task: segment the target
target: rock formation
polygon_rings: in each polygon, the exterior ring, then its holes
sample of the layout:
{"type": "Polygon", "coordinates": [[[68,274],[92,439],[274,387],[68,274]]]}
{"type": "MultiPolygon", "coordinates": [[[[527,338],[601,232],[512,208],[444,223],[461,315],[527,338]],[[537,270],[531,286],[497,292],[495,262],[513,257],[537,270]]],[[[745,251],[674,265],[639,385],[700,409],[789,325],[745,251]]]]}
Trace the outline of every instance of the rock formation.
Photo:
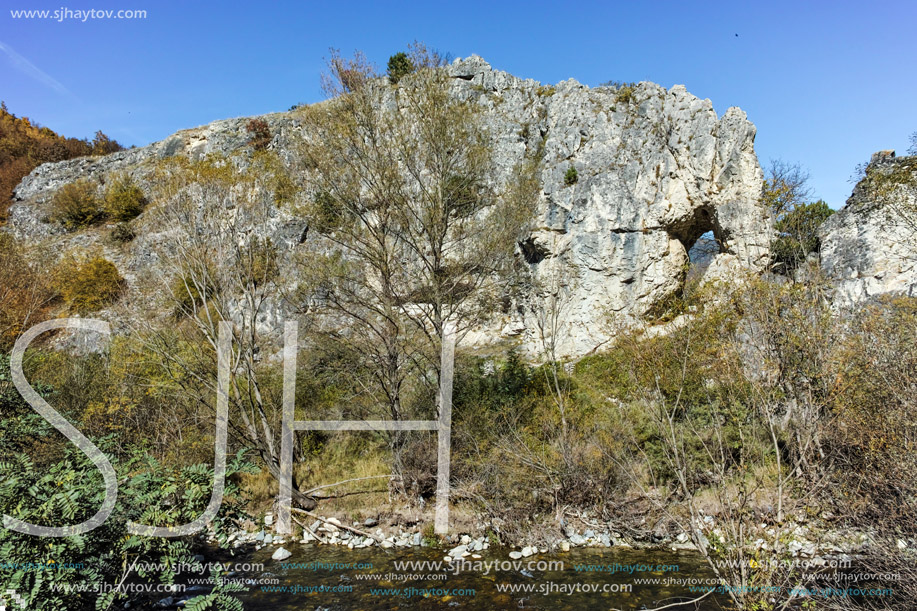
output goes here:
{"type": "Polygon", "coordinates": [[[873,155],[871,162],[843,208],[829,218],[820,228],[821,248],[821,266],[835,286],[834,304],[841,307],[853,305],[878,295],[889,293],[917,295],[917,156],[896,157],[894,151],[883,151],[873,155]]]}
{"type": "MultiPolygon", "coordinates": [[[[731,108],[719,119],[710,100],[700,100],[679,84],[669,89],[650,83],[589,88],[571,79],[549,87],[496,70],[474,55],[449,66],[455,95],[474,98],[483,109],[493,138],[498,172],[507,175],[526,154],[540,154],[542,192],[530,236],[518,245],[518,255],[532,273],[529,294],[471,340],[477,343],[495,340],[495,334],[533,356],[541,351],[545,334],[555,343],[557,357],[577,357],[596,349],[611,338],[609,318],[630,321],[649,312],[682,288],[690,249],[702,235],[712,233],[720,250],[710,263],[710,270],[759,269],[768,263],[771,228],[768,212],[759,203],[763,177],[753,146],[756,129],[739,108],[731,108]],[[553,314],[559,323],[546,332],[543,322],[553,314]]],[[[25,241],[61,253],[76,247],[98,246],[117,264],[133,290],[152,264],[148,249],[155,239],[167,239],[164,229],[137,222],[138,238],[124,248],[110,245],[97,234],[68,233],[46,220],[48,203],[57,188],[80,177],[102,179],[116,171],[127,171],[142,185],[151,170],[148,161],[179,154],[196,159],[213,152],[228,156],[241,155],[247,147],[246,119],[231,119],[184,131],[155,144],[98,158],[84,158],[40,166],[19,184],[7,229],[25,241]]],[[[269,147],[288,163],[293,157],[300,128],[296,111],[264,116],[274,137],[269,147]]],[[[301,248],[306,231],[306,221],[279,211],[269,227],[261,227],[280,248],[301,248]]],[[[828,255],[838,250],[829,239],[828,255]]]]}

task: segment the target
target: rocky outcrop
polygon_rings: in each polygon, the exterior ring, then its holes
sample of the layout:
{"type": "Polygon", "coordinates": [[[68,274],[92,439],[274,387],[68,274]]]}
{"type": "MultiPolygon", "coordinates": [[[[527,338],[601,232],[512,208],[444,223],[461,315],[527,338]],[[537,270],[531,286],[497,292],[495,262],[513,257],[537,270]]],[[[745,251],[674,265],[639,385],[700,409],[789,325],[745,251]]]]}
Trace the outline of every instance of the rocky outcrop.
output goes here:
{"type": "Polygon", "coordinates": [[[820,229],[822,268],[835,286],[834,303],[840,307],[854,305],[875,296],[890,293],[917,295],[917,157],[896,157],[894,151],[883,151],[875,154],[861,179],[843,208],[829,218],[820,229]]]}
{"type": "MultiPolygon", "coordinates": [[[[527,295],[471,340],[479,343],[492,342],[497,335],[532,355],[540,353],[546,340],[554,344],[557,357],[578,357],[598,348],[613,335],[609,321],[628,322],[649,312],[683,287],[689,250],[702,235],[712,233],[720,250],[708,264],[721,275],[730,269],[759,269],[768,262],[771,227],[767,212],[759,203],[763,176],[753,148],[756,129],[739,108],[731,108],[719,118],[710,101],[696,98],[679,85],[666,89],[653,83],[589,88],[571,79],[550,87],[495,70],[482,59],[474,56],[449,65],[455,95],[474,99],[483,108],[493,140],[499,182],[527,155],[540,156],[542,191],[531,234],[518,245],[518,257],[531,272],[527,295]]],[[[142,184],[153,160],[177,154],[197,158],[214,152],[229,156],[243,154],[247,145],[246,119],[233,119],[178,133],[161,142],[101,158],[87,158],[40,166],[18,186],[8,228],[22,239],[63,251],[93,238],[78,238],[45,221],[47,202],[58,187],[79,177],[103,178],[114,171],[128,171],[142,184]]],[[[270,147],[290,162],[300,130],[296,112],[264,116],[274,137],[270,147]]],[[[284,248],[298,248],[304,221],[278,214],[274,230],[284,248]]],[[[111,253],[132,274],[141,275],[149,260],[141,237],[127,252],[111,253]]]]}

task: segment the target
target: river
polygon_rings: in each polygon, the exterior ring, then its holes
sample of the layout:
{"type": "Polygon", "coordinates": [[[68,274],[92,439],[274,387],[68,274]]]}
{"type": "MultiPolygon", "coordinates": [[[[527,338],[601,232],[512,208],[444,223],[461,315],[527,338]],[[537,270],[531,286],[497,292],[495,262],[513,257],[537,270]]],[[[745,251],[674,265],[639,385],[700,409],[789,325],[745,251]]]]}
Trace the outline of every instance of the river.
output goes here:
{"type": "MultiPolygon", "coordinates": [[[[245,560],[265,565],[262,573],[233,577],[247,580],[248,591],[239,596],[247,609],[330,611],[433,609],[482,610],[522,609],[583,611],[596,609],[624,611],[650,609],[698,598],[702,594],[688,590],[691,585],[714,577],[699,555],[693,552],[620,548],[577,548],[567,553],[537,555],[512,562],[504,549],[485,551],[480,559],[466,558],[459,571],[443,562],[445,551],[426,548],[384,550],[379,548],[351,550],[334,546],[288,545],[293,555],[285,561],[271,561],[271,546],[247,556],[245,560]],[[407,562],[431,562],[443,565],[404,565],[407,562]]],[[[726,597],[713,594],[698,602],[673,608],[709,611],[728,608],[726,597]]]]}

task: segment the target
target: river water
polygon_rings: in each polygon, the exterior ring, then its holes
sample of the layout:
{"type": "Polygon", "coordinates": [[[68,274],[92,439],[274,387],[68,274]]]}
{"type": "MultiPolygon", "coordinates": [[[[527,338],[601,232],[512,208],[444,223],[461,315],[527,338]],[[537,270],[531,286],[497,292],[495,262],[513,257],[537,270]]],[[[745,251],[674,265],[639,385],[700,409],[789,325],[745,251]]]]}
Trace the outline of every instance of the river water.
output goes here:
{"type": "MultiPolygon", "coordinates": [[[[510,562],[505,549],[484,551],[480,560],[466,558],[462,570],[425,566],[404,566],[402,562],[442,562],[445,552],[426,548],[384,550],[377,548],[354,550],[332,546],[288,545],[294,556],[282,562],[269,558],[275,548],[268,547],[247,557],[247,561],[264,564],[264,572],[246,576],[248,591],[239,596],[247,609],[344,611],[370,609],[377,611],[419,609],[482,610],[640,610],[696,599],[702,594],[688,589],[714,576],[697,553],[623,548],[578,548],[567,553],[538,555],[510,562]],[[489,569],[480,563],[496,562],[506,563],[489,569]],[[562,566],[546,566],[547,562],[563,562],[562,566]]],[[[726,597],[713,594],[696,603],[674,607],[709,611],[728,608],[726,597]]]]}

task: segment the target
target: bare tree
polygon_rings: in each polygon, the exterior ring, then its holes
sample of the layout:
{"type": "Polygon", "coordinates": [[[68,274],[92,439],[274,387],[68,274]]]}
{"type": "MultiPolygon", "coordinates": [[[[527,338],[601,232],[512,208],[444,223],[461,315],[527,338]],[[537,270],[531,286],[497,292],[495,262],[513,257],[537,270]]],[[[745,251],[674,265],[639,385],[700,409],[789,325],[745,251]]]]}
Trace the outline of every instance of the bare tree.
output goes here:
{"type": "MultiPolygon", "coordinates": [[[[230,397],[230,429],[240,446],[254,448],[273,477],[280,479],[280,452],[277,433],[280,427],[280,398],[266,385],[262,357],[279,351],[278,331],[264,321],[279,305],[278,272],[278,251],[265,231],[275,213],[272,173],[260,166],[258,156],[246,171],[235,166],[232,160],[215,158],[195,162],[173,157],[160,165],[154,179],[155,203],[148,222],[165,230],[154,251],[159,261],[159,273],[149,281],[157,283],[174,320],[143,321],[135,331],[145,348],[157,356],[161,370],[198,403],[212,409],[216,392],[217,352],[220,322],[231,322],[230,397]]],[[[294,491],[296,501],[309,509],[315,505],[314,500],[294,491]]]]}
{"type": "Polygon", "coordinates": [[[439,57],[416,44],[410,58],[415,69],[394,87],[359,54],[348,60],[333,52],[323,83],[330,100],[302,111],[305,135],[302,148],[312,223],[330,247],[303,271],[336,339],[349,344],[364,355],[393,420],[406,416],[402,393],[409,378],[432,387],[438,383],[440,347],[448,324],[454,324],[460,337],[494,310],[501,288],[500,277],[508,274],[516,241],[530,215],[537,196],[534,164],[528,164],[504,185],[497,180],[490,137],[474,102],[457,96],[439,57]]]}

